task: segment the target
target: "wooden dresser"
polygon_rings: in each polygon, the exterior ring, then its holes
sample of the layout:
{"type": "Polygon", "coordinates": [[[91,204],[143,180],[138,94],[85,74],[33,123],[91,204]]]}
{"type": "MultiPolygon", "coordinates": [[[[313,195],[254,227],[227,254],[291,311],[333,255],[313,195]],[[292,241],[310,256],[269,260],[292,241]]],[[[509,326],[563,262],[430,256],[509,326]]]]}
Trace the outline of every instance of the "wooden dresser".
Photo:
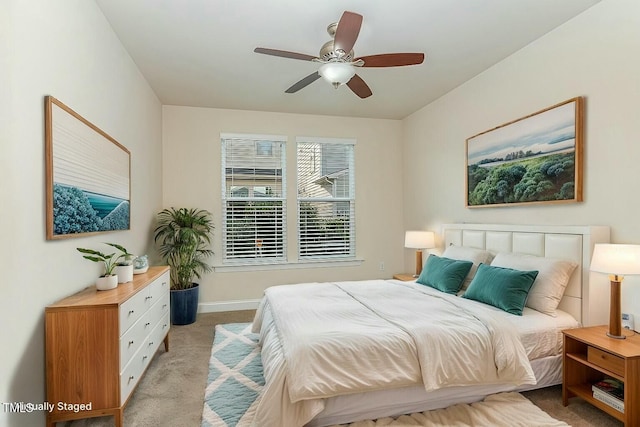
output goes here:
{"type": "Polygon", "coordinates": [[[118,285],[114,290],[98,291],[92,286],[46,307],[45,314],[47,402],[55,405],[53,411],[47,413],[47,426],[52,427],[59,421],[113,415],[116,427],[123,427],[123,412],[128,399],[162,341],[168,352],[169,311],[170,297],[169,267],[149,267],[146,273],[134,276],[133,282],[118,285]]]}

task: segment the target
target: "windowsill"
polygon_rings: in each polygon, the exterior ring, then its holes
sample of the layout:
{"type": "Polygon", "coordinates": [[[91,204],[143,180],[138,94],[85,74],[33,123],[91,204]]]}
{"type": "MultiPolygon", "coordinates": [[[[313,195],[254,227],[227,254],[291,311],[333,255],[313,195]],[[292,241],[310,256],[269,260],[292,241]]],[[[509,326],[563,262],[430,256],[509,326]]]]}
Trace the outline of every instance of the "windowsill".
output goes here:
{"type": "Polygon", "coordinates": [[[320,260],[293,262],[270,263],[258,264],[260,263],[250,264],[231,264],[214,266],[214,272],[236,272],[274,270],[306,269],[317,268],[353,267],[361,265],[364,261],[363,259],[357,259],[339,260],[332,259],[328,260],[320,260]]]}

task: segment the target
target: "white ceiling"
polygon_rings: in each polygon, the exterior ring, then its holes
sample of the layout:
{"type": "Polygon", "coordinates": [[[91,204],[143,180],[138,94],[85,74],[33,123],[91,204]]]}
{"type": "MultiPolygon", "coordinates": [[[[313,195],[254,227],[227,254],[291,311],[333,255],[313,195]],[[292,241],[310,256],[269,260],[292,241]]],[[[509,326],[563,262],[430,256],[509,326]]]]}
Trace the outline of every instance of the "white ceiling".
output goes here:
{"type": "Polygon", "coordinates": [[[253,0],[95,0],[117,35],[163,104],[234,109],[393,119],[404,118],[595,4],[597,0],[253,0]],[[382,53],[405,52],[425,52],[426,58],[422,65],[393,68],[365,68],[357,71],[373,91],[373,96],[361,100],[345,86],[335,89],[321,79],[294,94],[283,93],[289,86],[318,69],[317,63],[256,54],[252,49],[260,47],[292,51],[317,56],[321,46],[330,39],[325,27],[339,20],[345,9],[364,15],[363,24],[354,49],[356,57],[382,53]]]}

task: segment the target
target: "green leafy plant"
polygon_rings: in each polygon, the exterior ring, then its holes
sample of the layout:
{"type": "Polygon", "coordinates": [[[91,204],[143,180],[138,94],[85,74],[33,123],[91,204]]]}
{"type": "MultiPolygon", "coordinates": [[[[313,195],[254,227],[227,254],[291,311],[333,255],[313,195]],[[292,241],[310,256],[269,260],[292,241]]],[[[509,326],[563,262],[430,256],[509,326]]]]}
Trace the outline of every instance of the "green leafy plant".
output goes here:
{"type": "Polygon", "coordinates": [[[132,265],[135,258],[136,258],[134,254],[129,253],[127,249],[120,245],[113,243],[104,243],[115,248],[119,250],[122,253],[115,259],[116,265],[122,266],[127,265],[132,265]]]}
{"type": "Polygon", "coordinates": [[[116,253],[106,254],[102,252],[91,249],[81,248],[77,248],[78,251],[82,253],[84,258],[94,262],[101,262],[104,264],[105,272],[101,277],[111,276],[116,265],[128,265],[133,262],[134,254],[129,253],[127,249],[120,245],[113,243],[104,243],[119,250],[122,253],[116,257],[116,253]],[[119,260],[123,259],[123,261],[119,260]]]}
{"type": "Polygon", "coordinates": [[[164,209],[157,214],[157,226],[154,232],[154,240],[158,246],[159,254],[170,267],[171,289],[187,289],[193,287],[194,278],[201,278],[201,274],[209,272],[213,269],[205,260],[214,254],[209,248],[214,227],[211,214],[207,210],[180,208],[173,208],[164,209]]]}

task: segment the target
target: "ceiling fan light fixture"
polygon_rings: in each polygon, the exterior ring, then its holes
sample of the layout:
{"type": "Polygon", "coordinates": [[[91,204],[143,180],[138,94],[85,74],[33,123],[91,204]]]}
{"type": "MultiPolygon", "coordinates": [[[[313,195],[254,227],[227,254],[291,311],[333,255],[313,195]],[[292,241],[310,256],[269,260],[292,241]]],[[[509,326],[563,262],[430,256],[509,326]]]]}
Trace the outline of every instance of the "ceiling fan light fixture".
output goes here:
{"type": "Polygon", "coordinates": [[[336,88],[343,84],[349,82],[356,72],[355,67],[348,63],[340,62],[331,62],[323,65],[319,68],[318,72],[326,81],[330,83],[336,88]]]}

